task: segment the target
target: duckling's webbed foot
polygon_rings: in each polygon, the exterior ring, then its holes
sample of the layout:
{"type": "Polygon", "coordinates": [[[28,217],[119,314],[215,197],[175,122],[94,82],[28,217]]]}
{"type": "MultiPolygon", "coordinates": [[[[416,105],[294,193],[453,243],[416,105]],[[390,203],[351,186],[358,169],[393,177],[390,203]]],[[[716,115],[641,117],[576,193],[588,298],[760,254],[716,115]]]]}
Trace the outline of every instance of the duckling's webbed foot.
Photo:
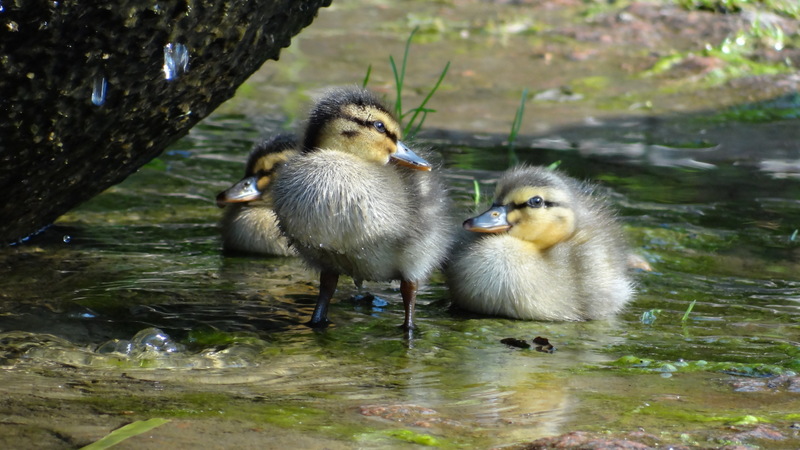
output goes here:
{"type": "Polygon", "coordinates": [[[335,292],[338,282],[339,274],[331,271],[323,270],[320,275],[320,289],[315,309],[310,320],[306,325],[313,328],[322,328],[326,327],[331,323],[327,317],[328,307],[331,299],[335,292]]]}
{"type": "Polygon", "coordinates": [[[401,294],[404,303],[405,315],[404,324],[400,327],[408,331],[414,329],[415,325],[413,320],[415,309],[417,286],[417,281],[401,280],[400,286],[401,294]]]}

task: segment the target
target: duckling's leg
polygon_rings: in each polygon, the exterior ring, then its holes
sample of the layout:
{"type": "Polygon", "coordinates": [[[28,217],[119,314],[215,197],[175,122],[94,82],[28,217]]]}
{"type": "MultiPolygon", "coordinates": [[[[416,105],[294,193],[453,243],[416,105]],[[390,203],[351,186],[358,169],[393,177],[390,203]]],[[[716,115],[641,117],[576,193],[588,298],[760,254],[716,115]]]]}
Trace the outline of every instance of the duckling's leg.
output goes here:
{"type": "Polygon", "coordinates": [[[405,315],[404,323],[403,323],[402,328],[406,330],[412,330],[415,326],[413,320],[415,309],[417,286],[417,281],[401,280],[400,287],[401,295],[404,303],[405,315]]]}
{"type": "Polygon", "coordinates": [[[330,322],[327,317],[328,306],[331,299],[335,292],[338,283],[339,273],[322,269],[320,276],[320,289],[315,308],[310,321],[306,323],[309,327],[316,328],[322,328],[328,326],[330,322]]]}

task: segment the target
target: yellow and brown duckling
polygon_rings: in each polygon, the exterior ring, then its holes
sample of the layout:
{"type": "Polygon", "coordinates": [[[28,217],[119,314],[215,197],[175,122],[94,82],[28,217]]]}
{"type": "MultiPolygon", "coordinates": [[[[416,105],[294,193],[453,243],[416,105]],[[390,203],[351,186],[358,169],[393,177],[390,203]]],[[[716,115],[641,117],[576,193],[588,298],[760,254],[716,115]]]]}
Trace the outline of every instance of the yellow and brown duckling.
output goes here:
{"type": "Polygon", "coordinates": [[[557,172],[537,167],[519,167],[510,170],[499,180],[495,193],[495,202],[489,210],[464,222],[464,228],[480,234],[454,253],[447,269],[448,283],[454,304],[462,309],[482,314],[530,320],[573,321],[596,319],[611,316],[620,311],[635,293],[627,265],[628,249],[620,227],[603,200],[592,194],[589,187],[557,172]]]}
{"type": "Polygon", "coordinates": [[[221,222],[221,227],[224,250],[263,255],[292,256],[297,254],[290,246],[287,239],[279,230],[270,195],[267,189],[282,164],[297,152],[297,138],[291,134],[282,134],[264,140],[255,146],[248,157],[244,178],[219,194],[216,199],[218,207],[225,208],[221,222]]]}
{"type": "Polygon", "coordinates": [[[341,274],[350,275],[358,285],[362,280],[377,281],[399,280],[405,310],[404,329],[412,329],[418,280],[424,280],[445,259],[451,240],[447,198],[443,186],[429,164],[402,143],[400,123],[370,91],[356,88],[330,90],[312,108],[300,154],[288,161],[272,184],[274,207],[281,228],[303,259],[320,272],[320,292],[309,326],[322,328],[328,324],[327,310],[341,274]]]}

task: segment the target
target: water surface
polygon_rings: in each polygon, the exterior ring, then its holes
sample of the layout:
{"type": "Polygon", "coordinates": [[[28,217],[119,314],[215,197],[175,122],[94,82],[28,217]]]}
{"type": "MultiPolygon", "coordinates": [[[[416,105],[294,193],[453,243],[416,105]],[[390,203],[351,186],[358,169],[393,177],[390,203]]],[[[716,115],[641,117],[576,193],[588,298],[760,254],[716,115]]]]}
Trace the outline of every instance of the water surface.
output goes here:
{"type": "MultiPolygon", "coordinates": [[[[421,291],[417,312],[419,331],[408,341],[398,329],[404,314],[398,285],[369,282],[361,292],[343,278],[329,314],[335,325],[321,332],[303,326],[313,309],[318,281],[297,259],[222,255],[214,196],[240,177],[248,150],[260,136],[297,126],[307,98],[326,84],[359,83],[368,63],[377,67],[371,87],[388,94],[385,56],[402,48],[404,33],[374,25],[357,32],[388,45],[359,46],[328,23],[350,23],[352,8],[327,10],[277,65],[266,65],[234,99],[137,174],[65,216],[39,238],[0,251],[0,345],[3,440],[9,447],[36,441],[38,449],[82,446],[133,420],[164,417],[173,421],[124,445],[134,448],[251,446],[323,448],[423,446],[484,447],[513,444],[575,430],[648,431],[670,444],[717,445],[727,429],[766,423],[788,436],[798,420],[796,371],[800,368],[800,181],[796,166],[796,118],[761,123],[700,121],[708,111],[726,112],[730,99],[713,106],[707,98],[666,111],[608,110],[599,102],[530,102],[525,126],[513,153],[504,144],[522,87],[534,83],[517,72],[489,77],[488,69],[520,59],[521,43],[540,42],[529,34],[492,38],[482,43],[448,35],[425,45],[407,102],[417,100],[422,85],[435,77],[448,44],[459,50],[446,55],[459,65],[438,100],[436,113],[415,145],[430,147],[450,188],[460,218],[488,204],[495,181],[513,163],[552,165],[575,177],[596,182],[619,212],[635,252],[653,268],[637,273],[638,296],[617,319],[584,323],[540,323],[481,317],[451,311],[442,275],[437,273],[421,291]],[[558,349],[552,354],[508,347],[499,340],[510,337],[528,339],[546,337],[558,349]],[[330,79],[320,81],[317,66],[324,53],[331,53],[330,79]],[[109,350],[130,345],[136,350],[127,356],[109,350]],[[363,300],[364,290],[384,301],[363,300]],[[476,181],[482,195],[476,207],[476,181]]],[[[541,92],[557,84],[558,75],[588,70],[567,66],[543,68],[541,92]]],[[[382,17],[390,13],[380,8],[362,13],[382,17]]],[[[778,97],[796,109],[797,102],[782,94],[778,97]]],[[[624,87],[614,85],[604,92],[610,96],[624,87]]]]}

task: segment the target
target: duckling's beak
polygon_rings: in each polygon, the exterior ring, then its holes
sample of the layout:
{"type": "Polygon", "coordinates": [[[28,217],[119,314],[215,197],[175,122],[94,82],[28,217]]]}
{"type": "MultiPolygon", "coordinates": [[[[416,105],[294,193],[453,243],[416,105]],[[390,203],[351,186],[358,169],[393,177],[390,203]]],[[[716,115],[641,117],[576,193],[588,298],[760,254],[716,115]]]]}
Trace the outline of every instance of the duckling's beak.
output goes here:
{"type": "Polygon", "coordinates": [[[257,184],[258,180],[258,176],[251,176],[241,180],[226,190],[218,194],[216,198],[217,207],[224,208],[227,203],[233,203],[253,201],[261,198],[262,192],[258,190],[257,184]]]}
{"type": "Polygon", "coordinates": [[[431,164],[416,154],[401,141],[397,141],[397,151],[390,156],[390,160],[400,165],[418,170],[430,171],[432,167],[431,164]]]}
{"type": "Polygon", "coordinates": [[[494,205],[488,210],[478,216],[466,220],[463,224],[464,229],[475,232],[490,233],[498,233],[506,231],[512,227],[507,220],[508,207],[504,205],[494,205]]]}

